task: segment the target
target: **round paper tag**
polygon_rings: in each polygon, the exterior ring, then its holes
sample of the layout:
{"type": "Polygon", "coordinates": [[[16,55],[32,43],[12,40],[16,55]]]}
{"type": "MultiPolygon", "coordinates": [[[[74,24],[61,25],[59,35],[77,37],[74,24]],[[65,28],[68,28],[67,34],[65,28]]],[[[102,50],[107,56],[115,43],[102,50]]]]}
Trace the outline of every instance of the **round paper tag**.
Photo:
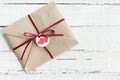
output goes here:
{"type": "Polygon", "coordinates": [[[50,40],[49,37],[45,36],[39,36],[41,37],[37,36],[36,39],[36,44],[41,47],[45,47],[49,44],[50,40]]]}

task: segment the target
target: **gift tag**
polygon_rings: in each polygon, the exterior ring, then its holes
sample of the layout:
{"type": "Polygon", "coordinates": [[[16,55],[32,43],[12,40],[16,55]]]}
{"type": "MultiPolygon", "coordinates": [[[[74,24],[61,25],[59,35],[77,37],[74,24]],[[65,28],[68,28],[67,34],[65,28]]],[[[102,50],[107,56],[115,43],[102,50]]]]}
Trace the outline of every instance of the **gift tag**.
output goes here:
{"type": "Polygon", "coordinates": [[[41,47],[45,47],[49,44],[50,40],[49,37],[45,36],[39,36],[41,37],[37,36],[36,39],[36,44],[41,47]]]}

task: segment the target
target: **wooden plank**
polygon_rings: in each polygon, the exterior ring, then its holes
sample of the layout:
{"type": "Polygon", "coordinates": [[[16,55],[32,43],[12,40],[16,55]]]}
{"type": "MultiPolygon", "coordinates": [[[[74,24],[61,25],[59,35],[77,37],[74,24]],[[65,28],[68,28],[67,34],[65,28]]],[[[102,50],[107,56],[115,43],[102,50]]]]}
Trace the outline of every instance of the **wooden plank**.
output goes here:
{"type": "MultiPolygon", "coordinates": [[[[72,26],[72,25],[76,26],[81,25],[120,25],[119,20],[120,22],[120,7],[112,6],[98,6],[94,5],[92,6],[76,5],[72,6],[68,5],[58,5],[59,8],[62,13],[66,19],[67,23],[72,26]]],[[[10,24],[19,19],[36,10],[42,6],[44,5],[6,5],[8,6],[4,5],[2,6],[1,4],[0,9],[1,10],[0,13],[1,18],[0,20],[0,24],[2,25],[6,25],[10,24]],[[9,10],[10,8],[10,12],[9,10]]]]}
{"type": "MultiPolygon", "coordinates": [[[[79,74],[83,75],[90,74],[95,74],[99,75],[106,74],[110,75],[111,73],[120,74],[120,70],[119,68],[120,66],[118,62],[116,61],[118,61],[120,56],[119,52],[98,52],[76,51],[78,52],[73,51],[70,51],[66,52],[54,59],[44,64],[33,71],[32,70],[29,74],[31,75],[32,73],[33,75],[52,74],[58,75],[63,74],[79,74]],[[76,60],[70,60],[67,58],[76,58],[76,60]],[[58,60],[60,59],[67,59],[65,60],[58,60]]],[[[24,72],[21,66],[20,65],[20,64],[13,53],[9,52],[5,53],[0,52],[0,56],[4,56],[0,58],[0,63],[3,65],[0,65],[0,73],[1,73],[0,75],[7,75],[5,74],[12,75],[17,75],[24,74],[24,72]]]]}
{"type": "MultiPolygon", "coordinates": [[[[120,27],[118,26],[110,26],[112,27],[108,26],[110,27],[106,26],[91,26],[93,27],[87,26],[75,26],[71,27],[71,29],[72,31],[79,43],[80,44],[76,46],[69,50],[76,51],[85,51],[83,50],[92,51],[106,51],[111,52],[112,50],[112,52],[116,51],[120,51],[120,43],[119,39],[120,41],[120,36],[117,34],[120,34],[120,27]]],[[[1,39],[0,44],[1,44],[0,46],[0,50],[3,51],[7,51],[5,50],[9,51],[10,49],[9,50],[8,45],[5,40],[1,32],[0,37],[0,41],[1,39]]]]}

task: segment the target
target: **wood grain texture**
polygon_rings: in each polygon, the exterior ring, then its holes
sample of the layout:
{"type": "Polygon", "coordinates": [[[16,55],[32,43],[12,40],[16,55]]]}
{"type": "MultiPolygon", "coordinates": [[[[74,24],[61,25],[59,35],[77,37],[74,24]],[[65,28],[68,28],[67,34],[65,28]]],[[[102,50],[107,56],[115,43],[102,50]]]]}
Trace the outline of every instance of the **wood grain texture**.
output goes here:
{"type": "Polygon", "coordinates": [[[70,4],[73,3],[71,4],[76,3],[85,3],[90,4],[94,3],[99,4],[104,3],[102,4],[106,3],[110,4],[108,3],[119,3],[120,1],[120,0],[93,0],[95,1],[91,0],[18,0],[20,1],[16,0],[1,0],[0,2],[3,3],[47,3],[51,1],[56,1],[56,3],[66,3],[70,4]]]}
{"type": "Polygon", "coordinates": [[[75,36],[79,42],[79,45],[76,46],[69,50],[52,60],[46,63],[27,74],[25,73],[24,72],[21,66],[13,52],[9,49],[8,45],[3,36],[1,30],[8,25],[34,11],[45,5],[52,0],[0,0],[0,53],[0,80],[53,80],[104,80],[120,80],[120,62],[119,64],[120,58],[120,35],[119,37],[120,31],[120,0],[67,0],[55,0],[58,6],[58,7],[66,19],[67,23],[69,24],[72,31],[75,36]]]}
{"type": "MultiPolygon", "coordinates": [[[[66,19],[69,25],[72,26],[89,25],[120,25],[119,20],[120,22],[120,7],[118,6],[108,6],[86,5],[58,5],[58,7],[66,19]]],[[[0,11],[1,9],[0,16],[1,16],[0,23],[3,26],[5,26],[10,24],[17,20],[38,9],[44,5],[0,5],[0,11]],[[7,10],[11,9],[10,10],[10,11],[7,10]]]]}

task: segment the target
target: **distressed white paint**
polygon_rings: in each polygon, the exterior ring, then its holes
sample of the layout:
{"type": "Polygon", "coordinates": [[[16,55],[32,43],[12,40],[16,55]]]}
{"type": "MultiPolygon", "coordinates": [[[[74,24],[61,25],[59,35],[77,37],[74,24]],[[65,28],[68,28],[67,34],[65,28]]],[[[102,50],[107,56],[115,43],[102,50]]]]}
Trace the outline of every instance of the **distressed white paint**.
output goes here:
{"type": "MultiPolygon", "coordinates": [[[[120,35],[119,37],[120,31],[120,4],[119,6],[120,0],[67,0],[56,0],[58,7],[62,13],[65,17],[72,31],[79,42],[79,45],[78,45],[62,54],[54,59],[48,62],[27,74],[25,73],[21,67],[21,66],[16,57],[9,48],[1,32],[0,33],[0,80],[74,80],[119,80],[120,78],[120,48],[120,35]]],[[[34,11],[47,3],[51,1],[52,0],[0,0],[0,26],[5,26],[12,23],[17,20],[26,15],[34,11]],[[8,3],[12,3],[13,4],[8,4],[8,3]]],[[[4,28],[0,27],[0,31],[4,28]]]]}
{"type": "MultiPolygon", "coordinates": [[[[120,25],[120,14],[119,16],[120,12],[120,6],[110,6],[102,5],[104,6],[96,5],[58,5],[58,7],[66,19],[69,25],[78,25],[76,26],[81,25],[120,25]]],[[[0,5],[0,11],[1,9],[0,16],[1,16],[0,23],[2,25],[7,25],[12,23],[17,20],[38,9],[42,6],[44,5],[0,5]]]]}
{"type": "Polygon", "coordinates": [[[119,3],[120,1],[120,0],[18,0],[20,1],[16,0],[1,0],[0,2],[3,3],[47,3],[51,1],[56,1],[56,3],[119,3]]]}

